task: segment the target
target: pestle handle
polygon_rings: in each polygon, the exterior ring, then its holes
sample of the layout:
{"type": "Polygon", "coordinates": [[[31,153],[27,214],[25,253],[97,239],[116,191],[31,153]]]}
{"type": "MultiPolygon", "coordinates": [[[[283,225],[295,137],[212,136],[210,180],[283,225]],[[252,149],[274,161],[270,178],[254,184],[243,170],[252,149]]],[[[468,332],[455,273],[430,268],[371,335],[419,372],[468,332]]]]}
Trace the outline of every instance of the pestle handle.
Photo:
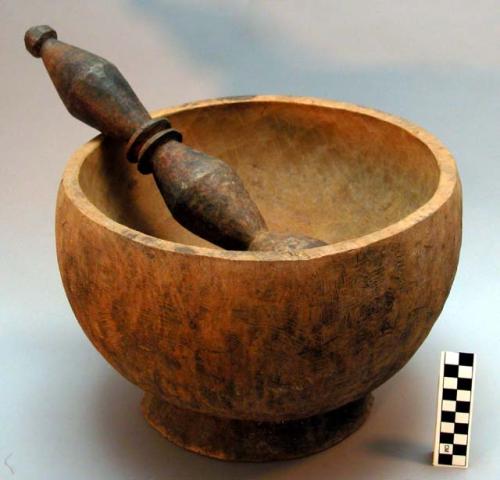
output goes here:
{"type": "MultiPolygon", "coordinates": [[[[127,149],[127,157],[132,162],[139,162],[140,152],[150,139],[161,131],[170,130],[169,135],[178,140],[182,139],[181,134],[172,130],[168,120],[164,118],[153,120],[126,80],[114,64],[101,57],[58,40],[56,31],[45,25],[29,28],[24,37],[26,49],[35,57],[42,58],[47,71],[62,101],[71,115],[108,136],[130,143],[127,149]]],[[[140,164],[140,170],[148,169],[140,164]]]]}
{"type": "Polygon", "coordinates": [[[202,237],[224,248],[240,250],[289,250],[325,245],[321,241],[304,236],[273,233],[268,230],[264,220],[240,179],[231,167],[224,162],[194,150],[183,144],[181,134],[170,126],[170,122],[165,118],[152,119],[126,80],[115,66],[101,57],[58,40],[55,30],[47,25],[31,27],[25,34],[25,46],[34,57],[41,57],[58,93],[69,112],[75,117],[107,135],[127,142],[127,157],[131,162],[138,163],[140,173],[153,173],[157,185],[174,218],[185,227],[202,237]]]}
{"type": "Polygon", "coordinates": [[[25,34],[25,44],[28,51],[35,57],[41,57],[58,93],[69,112],[78,119],[102,132],[106,135],[126,141],[150,118],[148,113],[128,83],[114,65],[102,58],[78,48],[57,40],[57,32],[48,26],[43,25],[30,28],[25,34]]]}

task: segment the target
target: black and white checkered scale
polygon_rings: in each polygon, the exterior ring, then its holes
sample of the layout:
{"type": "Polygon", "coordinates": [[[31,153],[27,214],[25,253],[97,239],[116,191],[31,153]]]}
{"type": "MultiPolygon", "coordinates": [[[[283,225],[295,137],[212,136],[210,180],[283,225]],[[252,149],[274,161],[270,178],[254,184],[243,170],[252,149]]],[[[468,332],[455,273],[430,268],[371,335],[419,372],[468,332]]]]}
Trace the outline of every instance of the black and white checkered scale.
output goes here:
{"type": "Polygon", "coordinates": [[[466,467],[468,463],[468,450],[470,442],[470,428],[472,395],[474,368],[474,354],[470,353],[444,352],[444,361],[441,366],[442,370],[440,378],[442,377],[440,401],[438,408],[438,421],[436,435],[436,446],[438,450],[434,455],[434,465],[466,467]]]}

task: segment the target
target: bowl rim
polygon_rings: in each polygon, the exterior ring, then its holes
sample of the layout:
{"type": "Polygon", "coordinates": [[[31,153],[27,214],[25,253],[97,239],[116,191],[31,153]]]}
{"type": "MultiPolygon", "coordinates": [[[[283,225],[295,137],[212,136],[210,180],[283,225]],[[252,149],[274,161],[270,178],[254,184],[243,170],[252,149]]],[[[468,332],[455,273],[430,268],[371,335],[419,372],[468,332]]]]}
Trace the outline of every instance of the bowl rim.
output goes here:
{"type": "Polygon", "coordinates": [[[374,109],[350,103],[313,97],[281,95],[256,95],[223,97],[196,101],[153,111],[152,117],[165,116],[184,111],[224,104],[264,102],[273,103],[291,103],[342,110],[375,118],[400,128],[418,140],[429,149],[433,156],[439,171],[439,178],[437,187],[431,198],[408,215],[383,228],[361,236],[314,248],[287,252],[259,251],[229,251],[180,243],[152,236],[115,221],[106,215],[87,197],[80,184],[79,177],[81,167],[88,156],[100,146],[104,136],[98,135],[77,149],[70,158],[64,170],[61,185],[74,206],[91,221],[110,231],[123,236],[145,247],[173,253],[239,261],[275,261],[310,260],[358,250],[404,232],[432,215],[444,205],[453,194],[459,180],[457,168],[453,156],[438,139],[421,127],[402,118],[374,109]]]}

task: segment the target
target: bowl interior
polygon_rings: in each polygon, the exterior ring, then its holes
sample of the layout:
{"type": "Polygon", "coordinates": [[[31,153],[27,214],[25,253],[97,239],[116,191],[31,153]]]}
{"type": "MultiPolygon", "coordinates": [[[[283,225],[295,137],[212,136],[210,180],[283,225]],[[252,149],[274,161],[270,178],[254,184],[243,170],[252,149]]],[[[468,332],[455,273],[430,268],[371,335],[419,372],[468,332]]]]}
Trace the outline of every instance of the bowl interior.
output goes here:
{"type": "MultiPolygon", "coordinates": [[[[346,109],[289,101],[242,101],[189,107],[167,114],[173,126],[182,132],[186,144],[224,160],[235,168],[272,230],[309,235],[330,243],[357,237],[376,231],[400,220],[427,202],[437,189],[440,171],[432,153],[420,140],[399,126],[374,117],[346,109]]],[[[181,227],[170,215],[150,175],[144,176],[125,160],[123,146],[106,139],[86,159],[81,167],[79,180],[83,191],[95,206],[115,221],[153,236],[184,244],[215,247],[181,227]]]]}

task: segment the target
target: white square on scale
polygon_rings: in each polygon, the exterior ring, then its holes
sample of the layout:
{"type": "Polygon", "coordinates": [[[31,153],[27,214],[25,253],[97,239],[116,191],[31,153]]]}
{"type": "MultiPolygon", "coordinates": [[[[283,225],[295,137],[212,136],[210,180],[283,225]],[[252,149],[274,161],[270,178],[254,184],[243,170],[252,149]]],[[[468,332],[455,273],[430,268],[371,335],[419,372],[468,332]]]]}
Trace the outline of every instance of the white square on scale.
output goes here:
{"type": "Polygon", "coordinates": [[[471,397],[471,392],[468,390],[458,390],[457,393],[457,401],[470,401],[471,397]]]}
{"type": "Polygon", "coordinates": [[[439,453],[444,454],[452,454],[453,452],[453,445],[451,444],[440,444],[439,453]]]}
{"type": "Polygon", "coordinates": [[[457,423],[461,423],[465,424],[469,423],[469,414],[467,413],[461,412],[457,412],[455,415],[455,422],[457,423]]]}
{"type": "Polygon", "coordinates": [[[454,434],[453,441],[454,444],[459,445],[466,445],[467,443],[467,435],[463,434],[454,434]]]}
{"type": "Polygon", "coordinates": [[[453,455],[452,460],[452,465],[457,466],[465,466],[466,464],[466,457],[461,455],[453,455]]]}
{"type": "Polygon", "coordinates": [[[449,377],[444,377],[444,383],[443,387],[449,389],[456,389],[457,387],[457,378],[449,377]]]}
{"type": "Polygon", "coordinates": [[[456,352],[446,352],[446,354],[445,363],[448,364],[458,365],[459,363],[459,354],[456,352]]]}
{"type": "Polygon", "coordinates": [[[458,372],[458,376],[461,378],[472,378],[472,372],[473,370],[471,366],[459,366],[458,372]]]}
{"type": "Polygon", "coordinates": [[[454,430],[455,424],[450,422],[441,422],[441,432],[446,433],[454,433],[454,430]]]}
{"type": "Polygon", "coordinates": [[[443,400],[442,405],[442,410],[445,411],[450,411],[454,412],[456,408],[456,402],[452,400],[443,400]]]}

